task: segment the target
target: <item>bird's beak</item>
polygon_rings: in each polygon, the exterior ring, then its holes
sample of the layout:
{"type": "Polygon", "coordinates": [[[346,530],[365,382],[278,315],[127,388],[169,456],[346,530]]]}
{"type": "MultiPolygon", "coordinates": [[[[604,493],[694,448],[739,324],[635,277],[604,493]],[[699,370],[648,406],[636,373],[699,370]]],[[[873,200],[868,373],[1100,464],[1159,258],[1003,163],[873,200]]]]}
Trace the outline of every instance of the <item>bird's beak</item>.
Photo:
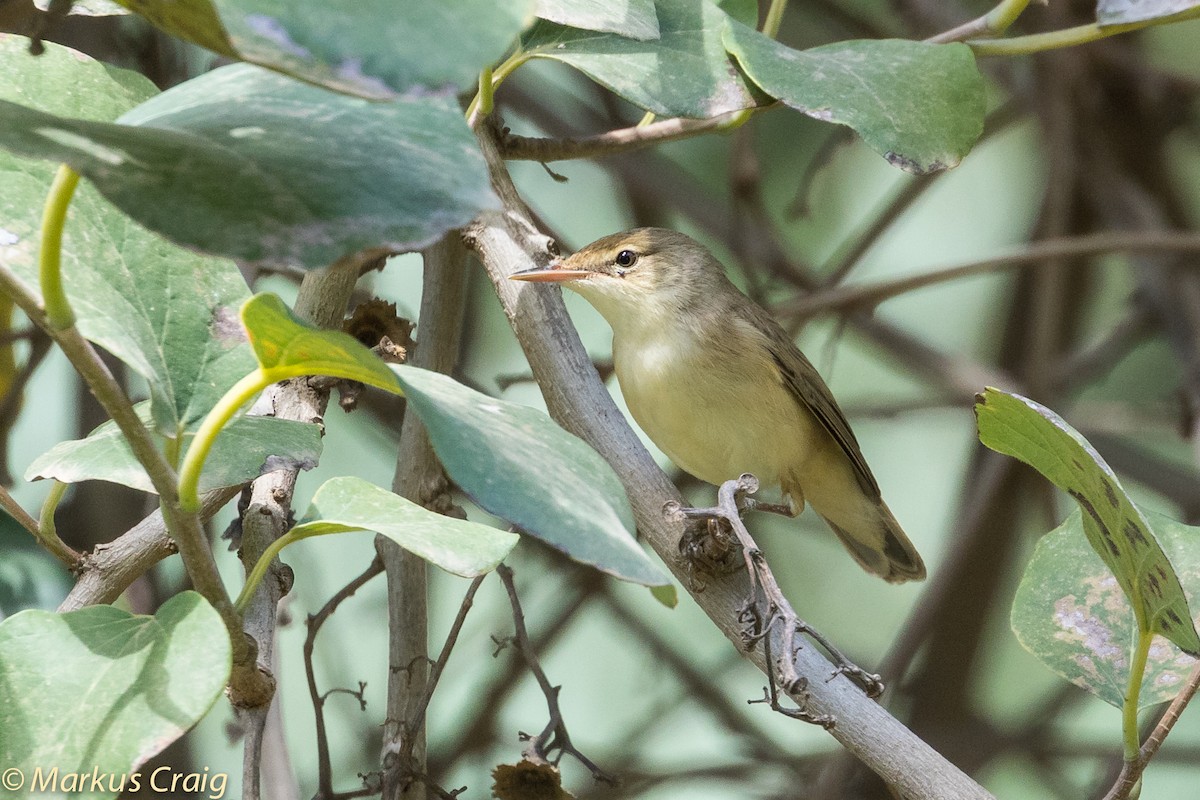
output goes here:
{"type": "Polygon", "coordinates": [[[513,280],[533,282],[565,282],[584,278],[590,275],[589,271],[562,268],[559,261],[554,261],[544,267],[538,267],[515,273],[509,277],[513,280]]]}

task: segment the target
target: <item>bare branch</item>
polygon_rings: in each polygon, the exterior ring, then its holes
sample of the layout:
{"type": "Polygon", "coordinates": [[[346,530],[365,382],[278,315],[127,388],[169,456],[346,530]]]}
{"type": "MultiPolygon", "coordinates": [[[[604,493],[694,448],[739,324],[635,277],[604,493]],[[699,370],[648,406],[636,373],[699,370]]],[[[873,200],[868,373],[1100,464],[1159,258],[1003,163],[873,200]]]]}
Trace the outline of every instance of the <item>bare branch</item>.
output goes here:
{"type": "Polygon", "coordinates": [[[1192,232],[1154,231],[1126,232],[1115,231],[1033,242],[1012,253],[902,278],[858,286],[849,286],[829,289],[777,306],[780,312],[807,317],[823,312],[872,307],[888,299],[922,288],[967,277],[1009,269],[1021,269],[1039,266],[1047,261],[1122,252],[1146,252],[1191,253],[1200,252],[1200,234],[1192,232]]]}
{"type": "MultiPolygon", "coordinates": [[[[241,517],[242,533],[239,555],[248,574],[270,545],[290,527],[292,520],[292,499],[299,468],[272,471],[251,483],[247,505],[241,517]]],[[[342,259],[329,267],[305,273],[295,304],[296,314],[323,329],[340,326],[364,256],[356,255],[342,259]]],[[[258,644],[258,669],[269,676],[272,672],[278,603],[291,587],[291,570],[276,559],[269,565],[267,577],[261,582],[244,614],[244,630],[258,644]]],[[[307,380],[291,380],[268,388],[258,403],[269,407],[276,418],[321,423],[329,397],[329,388],[322,389],[307,380]]],[[[243,757],[243,797],[247,800],[259,797],[262,731],[267,721],[270,695],[262,702],[238,708],[239,721],[248,734],[243,757]]]]}
{"type": "Polygon", "coordinates": [[[515,632],[514,642],[531,672],[534,676],[547,702],[550,718],[546,726],[540,734],[528,738],[529,744],[523,754],[526,760],[536,763],[550,763],[557,765],[563,754],[569,754],[589,770],[594,780],[615,785],[615,780],[573,746],[558,704],[559,687],[551,684],[542,668],[528,636],[523,613],[513,580],[512,570],[503,563],[497,568],[497,573],[504,585],[509,599],[513,617],[515,632]],[[551,755],[558,750],[558,756],[551,755]]]}
{"type": "MultiPolygon", "coordinates": [[[[330,693],[320,694],[316,682],[312,658],[317,634],[324,623],[337,609],[341,603],[356,593],[359,588],[384,571],[382,560],[377,556],[365,570],[331,597],[316,614],[309,615],[306,621],[306,636],[303,648],[303,658],[310,697],[314,711],[318,766],[318,787],[316,797],[326,800],[335,796],[332,784],[332,767],[324,715],[325,700],[330,693]]],[[[361,704],[361,686],[359,695],[361,704]]]]}
{"type": "Polygon", "coordinates": [[[648,124],[613,130],[600,134],[582,137],[542,138],[513,135],[504,129],[498,146],[504,159],[538,161],[544,163],[561,160],[591,158],[631,151],[661,143],[679,140],[724,129],[733,119],[746,112],[734,111],[714,117],[702,120],[678,118],[665,119],[648,124]]]}
{"type": "Polygon", "coordinates": [[[1183,710],[1193,698],[1200,687],[1200,663],[1190,674],[1184,686],[1171,703],[1141,748],[1137,760],[1125,762],[1116,782],[1103,800],[1124,800],[1129,797],[1145,769],[1179,718],[1183,710]]]}
{"type": "MultiPolygon", "coordinates": [[[[112,542],[98,545],[92,553],[85,555],[76,583],[58,608],[59,611],[69,611],[97,604],[113,602],[138,578],[161,560],[177,552],[168,534],[161,510],[156,510],[112,542]]],[[[201,522],[206,522],[242,491],[242,486],[233,486],[209,492],[201,496],[201,509],[197,512],[201,522]]]]}
{"type": "MultiPolygon", "coordinates": [[[[426,793],[426,740],[424,726],[425,711],[432,688],[428,652],[427,565],[424,559],[379,536],[375,543],[387,570],[390,648],[388,696],[382,750],[383,800],[424,800],[426,793]]],[[[453,370],[458,360],[465,305],[467,252],[456,230],[424,252],[424,273],[417,342],[410,362],[419,367],[447,373],[453,370]]],[[[454,515],[462,513],[453,506],[449,484],[420,419],[413,413],[404,417],[392,486],[395,492],[431,510],[454,515]]]]}

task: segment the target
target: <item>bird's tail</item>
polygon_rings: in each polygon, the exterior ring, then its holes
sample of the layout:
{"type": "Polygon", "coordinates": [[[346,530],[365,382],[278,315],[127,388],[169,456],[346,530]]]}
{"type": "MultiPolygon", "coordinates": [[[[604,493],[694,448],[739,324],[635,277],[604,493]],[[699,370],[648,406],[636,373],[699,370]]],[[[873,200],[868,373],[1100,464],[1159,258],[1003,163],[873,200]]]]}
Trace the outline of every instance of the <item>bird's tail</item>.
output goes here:
{"type": "Polygon", "coordinates": [[[855,560],[866,570],[882,577],[889,582],[897,583],[912,580],[923,580],[926,576],[925,566],[919,554],[884,503],[879,501],[877,507],[878,514],[875,520],[867,526],[859,525],[852,528],[844,528],[828,516],[822,515],[855,560]]]}
{"type": "Polygon", "coordinates": [[[882,499],[865,491],[843,459],[827,459],[833,463],[811,464],[790,487],[786,481],[783,488],[796,500],[804,498],[829,525],[855,560],[867,571],[894,583],[925,579],[926,571],[922,558],[882,499]]]}

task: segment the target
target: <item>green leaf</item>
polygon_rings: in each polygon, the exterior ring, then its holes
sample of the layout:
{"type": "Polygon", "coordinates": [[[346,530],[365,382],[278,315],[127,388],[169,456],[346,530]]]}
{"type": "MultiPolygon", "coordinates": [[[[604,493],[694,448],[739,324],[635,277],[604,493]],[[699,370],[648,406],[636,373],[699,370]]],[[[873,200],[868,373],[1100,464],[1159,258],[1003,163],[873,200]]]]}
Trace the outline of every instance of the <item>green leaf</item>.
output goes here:
{"type": "Polygon", "coordinates": [[[668,583],[663,585],[651,586],[651,592],[652,596],[663,605],[668,608],[675,608],[678,603],[678,596],[674,584],[668,583]]]}
{"type": "Polygon", "coordinates": [[[236,59],[237,55],[221,22],[215,7],[209,0],[117,0],[120,4],[144,17],[156,26],[170,33],[232,59],[236,59]]]}
{"type": "Polygon", "coordinates": [[[611,467],[586,443],[563,430],[541,411],[485,396],[441,374],[407,366],[394,366],[411,410],[418,414],[428,431],[433,446],[451,479],[486,510],[507,520],[574,559],[626,580],[657,587],[668,581],[635,540],[632,514],[622,487],[611,467]]]}
{"type": "Polygon", "coordinates": [[[1128,24],[1170,17],[1177,15],[1187,15],[1183,18],[1191,18],[1200,13],[1200,3],[1195,0],[1097,0],[1097,20],[1101,26],[1128,24]]]}
{"type": "Polygon", "coordinates": [[[758,25],[759,9],[757,0],[714,0],[715,5],[736,21],[746,26],[757,29],[758,25]]]}
{"type": "Polygon", "coordinates": [[[660,38],[658,22],[653,0],[536,0],[536,15],[540,18],[575,28],[612,33],[636,40],[651,40],[660,38]]]}
{"type": "Polygon", "coordinates": [[[449,94],[475,87],[481,69],[500,60],[532,17],[533,0],[445,0],[397,4],[392,0],[359,0],[311,4],[276,0],[216,0],[216,5],[239,57],[333,89],[374,99],[394,99],[398,94],[440,91],[449,94]]]}
{"type": "MultiPolygon", "coordinates": [[[[1040,539],[1018,587],[1012,609],[1012,628],[1022,645],[1056,673],[1120,709],[1128,681],[1130,650],[1138,628],[1132,608],[1111,571],[1090,546],[1084,533],[1082,512],[1076,509],[1063,524],[1040,539]]],[[[1154,533],[1169,553],[1187,592],[1194,601],[1200,593],[1200,528],[1187,526],[1148,510],[1142,510],[1154,533]]],[[[1138,705],[1144,707],[1171,699],[1179,692],[1196,661],[1159,639],[1151,647],[1138,705]]]]}
{"type": "Polygon", "coordinates": [[[6,79],[0,83],[0,99],[33,107],[55,114],[104,121],[109,121],[159,92],[153,83],[138,73],[102,64],[81,53],[47,41],[43,55],[35,57],[28,53],[29,38],[0,32],[0,68],[6,79]]]}
{"type": "MultiPolygon", "coordinates": [[[[109,16],[128,15],[129,11],[112,0],[73,0],[68,14],[79,16],[109,16]]],[[[53,0],[34,0],[34,5],[43,12],[48,10],[53,0]]]]}
{"type": "Polygon", "coordinates": [[[472,577],[491,571],[505,558],[519,540],[518,535],[479,524],[438,514],[391,492],[354,477],[337,477],[328,481],[317,490],[305,515],[288,534],[297,538],[358,530],[371,531],[387,537],[400,546],[448,572],[465,577],[472,577]]]}
{"type": "Polygon", "coordinates": [[[0,621],[26,608],[54,609],[66,597],[74,582],[74,578],[50,552],[38,544],[36,539],[7,513],[0,513],[0,576],[0,621]]]}
{"type": "Polygon", "coordinates": [[[217,612],[199,595],[189,590],[169,599],[154,616],[133,615],[107,604],[59,614],[38,610],[23,611],[0,623],[0,762],[7,769],[18,769],[26,781],[22,789],[5,797],[34,797],[29,784],[36,771],[87,774],[87,781],[71,798],[113,798],[118,791],[92,791],[90,775],[129,775],[200,720],[221,694],[229,676],[231,660],[229,638],[217,612]]]}
{"type": "Polygon", "coordinates": [[[729,60],[722,42],[722,30],[729,17],[708,0],[657,0],[659,39],[644,42],[612,34],[577,29],[541,20],[523,38],[522,49],[531,56],[556,60],[567,63],[636,105],[661,115],[706,118],[756,105],[747,86],[729,60]]]}
{"type": "Polygon", "coordinates": [[[0,102],[0,145],[25,156],[66,162],[89,178],[108,199],[140,223],[185,246],[254,263],[296,264],[315,269],[357,252],[389,253],[419,249],[499,203],[490,188],[484,159],[453,98],[423,97],[376,103],[334,94],[256,67],[235,65],[207,73],[157,96],[125,115],[119,125],[63,118],[0,102]]]}
{"type": "Polygon", "coordinates": [[[167,31],[235,59],[253,63],[338,91],[378,100],[436,92],[451,94],[474,86],[480,69],[499,60],[533,16],[533,0],[449,0],[397,3],[387,0],[360,0],[318,3],[296,3],[280,0],[125,0],[126,4],[167,31]]]}
{"type": "MultiPolygon", "coordinates": [[[[278,469],[311,469],[317,465],[322,450],[322,439],[320,425],[262,416],[240,416],[223,429],[205,463],[205,468],[200,478],[199,491],[237,485],[278,469]]],[[[98,427],[85,438],[60,443],[32,462],[25,472],[24,480],[55,479],[68,484],[88,480],[102,480],[128,486],[150,493],[155,491],[149,477],[115,424],[110,421],[98,427]]],[[[140,416],[148,421],[149,411],[145,403],[136,406],[140,416]]],[[[191,439],[191,434],[184,437],[184,448],[191,439]]]]}
{"type": "Polygon", "coordinates": [[[977,397],[975,409],[980,439],[987,447],[1027,463],[1075,499],[1084,513],[1083,524],[1087,539],[1111,571],[1133,607],[1140,629],[1161,634],[1192,655],[1200,655],[1200,642],[1178,577],[1147,521],[1122,488],[1115,474],[1086,440],[1054,412],[1027,398],[990,388],[977,397]]]}
{"type": "Polygon", "coordinates": [[[291,376],[308,375],[324,375],[354,380],[398,394],[404,393],[393,372],[371,351],[351,336],[340,331],[317,329],[300,319],[275,295],[265,293],[254,296],[244,304],[241,310],[242,321],[261,369],[267,373],[279,373],[291,376]]]}
{"type": "MultiPolygon", "coordinates": [[[[182,251],[136,225],[84,183],[72,203],[65,232],[62,268],[64,282],[81,333],[125,362],[149,383],[158,431],[173,438],[199,419],[232,383],[253,368],[253,358],[237,326],[233,311],[249,294],[243,278],[233,263],[182,251]]],[[[157,92],[152,84],[135,74],[102,65],[68,49],[50,43],[41,58],[29,57],[18,37],[0,36],[0,70],[14,79],[0,85],[0,100],[37,102],[45,112],[111,119],[157,92]]],[[[37,258],[41,209],[56,166],[0,153],[0,257],[35,294],[39,292],[37,258]]]]}
{"type": "Polygon", "coordinates": [[[730,20],[725,32],[726,46],[753,81],[766,92],[791,107],[817,119],[842,124],[854,129],[872,149],[884,156],[892,164],[912,173],[922,174],[957,166],[982,133],[985,106],[984,83],[969,47],[961,43],[938,45],[902,40],[867,40],[842,42],[803,51],[795,51],[746,26],[730,20]]]}

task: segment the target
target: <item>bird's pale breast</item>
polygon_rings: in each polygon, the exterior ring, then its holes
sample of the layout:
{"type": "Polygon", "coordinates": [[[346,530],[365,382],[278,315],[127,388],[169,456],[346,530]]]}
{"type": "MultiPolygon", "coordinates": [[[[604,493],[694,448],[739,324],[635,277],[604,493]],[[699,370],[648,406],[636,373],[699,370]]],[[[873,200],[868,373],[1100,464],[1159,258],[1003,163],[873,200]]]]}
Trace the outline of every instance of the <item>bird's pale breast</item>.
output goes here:
{"type": "Polygon", "coordinates": [[[816,422],[797,402],[782,382],[767,349],[752,348],[741,352],[700,346],[697,334],[689,330],[658,330],[614,339],[614,365],[626,402],[640,427],[679,467],[706,482],[717,484],[752,471],[765,486],[778,485],[781,474],[797,470],[809,455],[816,432],[816,422]]]}

